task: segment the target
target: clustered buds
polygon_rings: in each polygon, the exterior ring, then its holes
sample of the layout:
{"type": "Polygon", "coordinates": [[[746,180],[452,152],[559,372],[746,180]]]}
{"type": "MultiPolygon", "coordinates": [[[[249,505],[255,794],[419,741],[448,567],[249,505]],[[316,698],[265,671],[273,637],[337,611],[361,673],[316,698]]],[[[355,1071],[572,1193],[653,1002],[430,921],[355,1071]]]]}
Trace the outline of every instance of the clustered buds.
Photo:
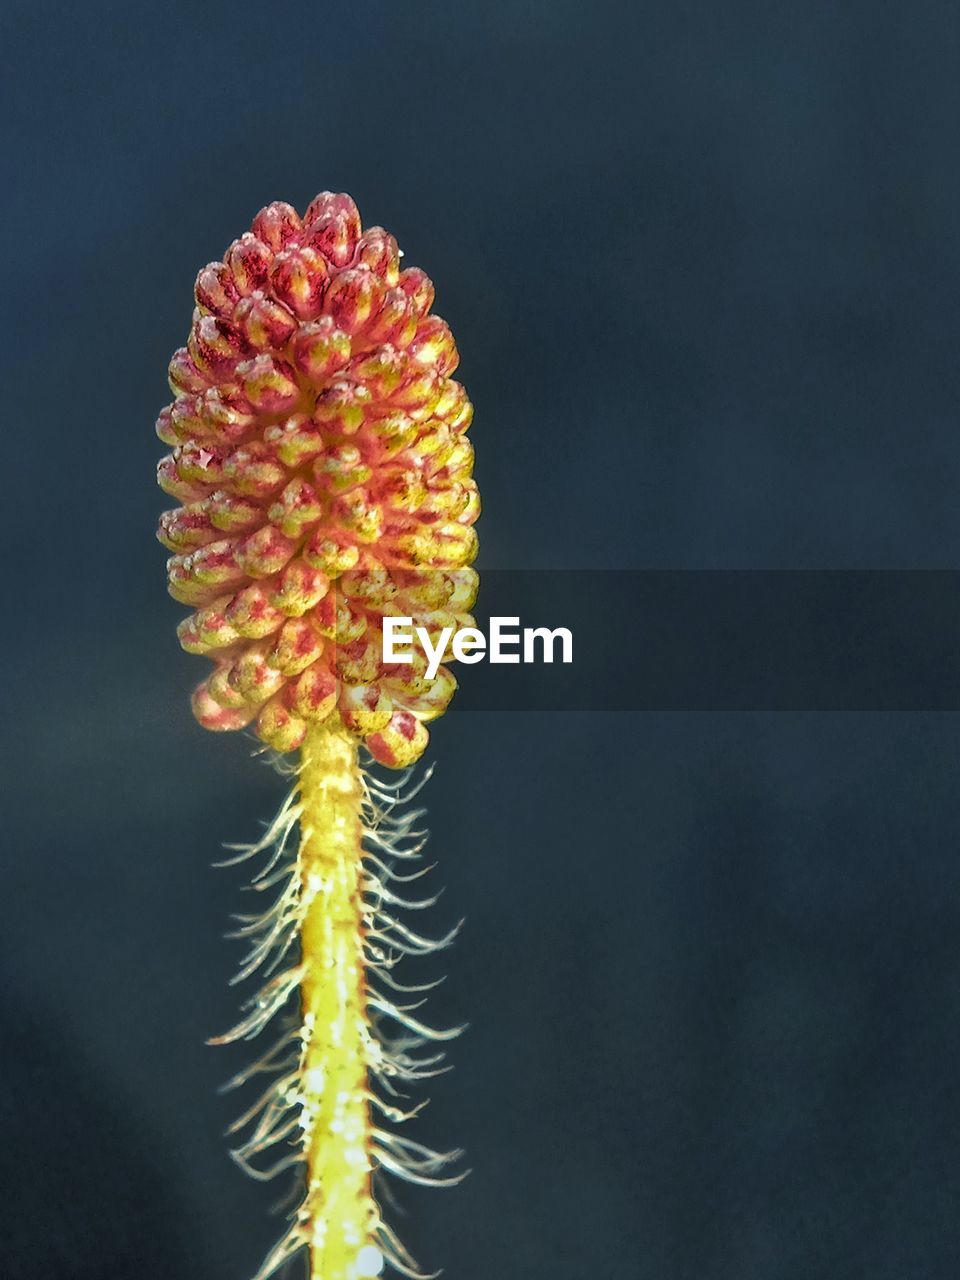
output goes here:
{"type": "Polygon", "coordinates": [[[476,595],[474,522],[480,511],[467,432],[473,408],[453,374],[459,358],[449,326],[430,311],[434,286],[419,268],[400,269],[397,242],[379,226],[363,231],[356,205],[344,194],[321,193],[302,217],[282,201],[263,208],[248,231],[196,277],[194,320],[186,347],[175,352],[168,375],[175,398],[159,415],[156,433],[172,449],[157,469],[160,486],[182,505],[161,516],[158,539],[174,553],[168,564],[170,593],[195,610],[178,628],[183,649],[212,658],[214,669],[193,695],[194,713],[205,728],[229,731],[253,724],[260,739],[281,752],[298,748],[311,724],[338,716],[382,763],[402,768],[422,755],[428,736],[425,722],[443,713],[457,685],[447,667],[429,682],[419,654],[403,666],[382,663],[383,616],[407,616],[432,635],[473,624],[468,614],[476,595]]]}

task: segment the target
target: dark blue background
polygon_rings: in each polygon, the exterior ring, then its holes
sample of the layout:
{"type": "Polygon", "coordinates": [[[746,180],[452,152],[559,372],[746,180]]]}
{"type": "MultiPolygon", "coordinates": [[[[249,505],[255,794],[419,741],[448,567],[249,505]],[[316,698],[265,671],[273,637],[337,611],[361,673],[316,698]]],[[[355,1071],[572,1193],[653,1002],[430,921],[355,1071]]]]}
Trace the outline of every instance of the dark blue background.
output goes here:
{"type": "MultiPolygon", "coordinates": [[[[568,0],[468,3],[65,5],[6,1],[0,10],[3,146],[2,328],[4,781],[0,1041],[0,1273],[53,1280],[244,1280],[276,1232],[265,1194],[229,1164],[220,1132],[233,1111],[213,1090],[238,1061],[202,1042],[234,1021],[225,915],[240,906],[239,877],[208,870],[221,841],[254,835],[283,789],[241,736],[203,735],[186,704],[201,665],[178,651],[154,524],[164,500],[152,485],[167,358],[188,332],[193,275],[276,197],[304,205],[318,189],[348,190],[435,279],[476,408],[477,473],[485,501],[480,568],[956,568],[960,548],[958,411],[960,310],[959,14],[955,3],[572,3],[568,0]]],[[[453,709],[432,737],[438,772],[427,794],[444,895],[437,927],[468,916],[433,1015],[472,1021],[417,1136],[467,1147],[474,1175],[457,1192],[408,1194],[400,1231],[423,1262],[459,1279],[954,1280],[960,1260],[960,723],[951,714],[488,714],[453,709]]]]}

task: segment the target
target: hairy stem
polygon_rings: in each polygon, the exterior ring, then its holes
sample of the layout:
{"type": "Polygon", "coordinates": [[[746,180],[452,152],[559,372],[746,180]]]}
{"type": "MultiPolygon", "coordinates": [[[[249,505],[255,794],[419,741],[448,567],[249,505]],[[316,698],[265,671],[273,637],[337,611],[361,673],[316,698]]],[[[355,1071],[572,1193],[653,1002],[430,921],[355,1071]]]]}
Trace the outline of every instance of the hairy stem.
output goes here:
{"type": "Polygon", "coordinates": [[[227,1089],[242,1087],[259,1074],[273,1075],[272,1083],[227,1131],[246,1135],[230,1153],[240,1169],[264,1183],[296,1165],[305,1176],[305,1189],[284,1233],[266,1257],[254,1280],[269,1280],[303,1249],[309,1251],[309,1280],[372,1280],[387,1262],[409,1280],[428,1280],[381,1214],[370,1187],[374,1169],[418,1185],[453,1185],[466,1175],[446,1172],[463,1152],[435,1150],[396,1131],[423,1106],[406,1107],[403,1085],[437,1075],[444,1056],[439,1044],[456,1036],[461,1028],[435,1029],[413,1016],[423,999],[398,1004],[395,992],[419,995],[433,984],[404,986],[390,972],[403,954],[428,955],[451,944],[458,928],[437,940],[421,935],[393,913],[430,907],[435,899],[406,900],[400,890],[424,872],[397,872],[391,864],[418,860],[427,834],[415,828],[423,810],[402,811],[419,788],[381,782],[360,770],[356,739],[334,718],[311,730],[303,744],[297,783],[259,842],[241,847],[223,866],[267,853],[266,864],[252,877],[250,888],[262,893],[284,886],[266,911],[234,916],[240,927],[230,936],[244,939],[249,947],[234,981],[240,982],[261,969],[265,982],[244,1004],[242,1021],[210,1042],[222,1045],[255,1038],[285,1012],[296,992],[301,1014],[261,1056],[225,1084],[227,1089]],[[289,839],[299,830],[299,849],[292,865],[285,856],[289,839]]]}
{"type": "Polygon", "coordinates": [[[338,722],[312,728],[303,744],[300,768],[301,836],[297,865],[301,906],[302,1120],[306,1161],[306,1194],[299,1217],[307,1229],[311,1280],[355,1280],[379,1271],[380,1257],[373,1240],[380,1216],[371,1192],[372,1141],[367,1078],[370,1036],[366,999],[363,946],[361,781],[355,739],[338,722]]]}

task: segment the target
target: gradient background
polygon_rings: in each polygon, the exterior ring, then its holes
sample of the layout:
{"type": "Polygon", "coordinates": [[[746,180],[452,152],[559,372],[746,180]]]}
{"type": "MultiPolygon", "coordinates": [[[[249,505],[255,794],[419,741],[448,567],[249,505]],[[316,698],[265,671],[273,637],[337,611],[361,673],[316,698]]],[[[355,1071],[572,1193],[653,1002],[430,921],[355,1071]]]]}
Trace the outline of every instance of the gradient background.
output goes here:
{"type": "MultiPolygon", "coordinates": [[[[348,190],[438,282],[438,311],[453,324],[475,406],[483,567],[830,568],[957,567],[960,550],[960,180],[960,15],[954,3],[571,3],[567,0],[468,3],[64,5],[5,1],[0,11],[3,243],[4,842],[0,944],[0,1272],[5,1280],[246,1280],[280,1227],[265,1214],[274,1193],[242,1179],[220,1136],[235,1107],[214,1090],[244,1056],[202,1044],[235,1018],[226,914],[243,907],[239,875],[209,869],[221,841],[250,838],[283,792],[244,736],[206,736],[191,722],[187,696],[203,665],[178,651],[154,522],[165,501],[152,484],[167,359],[188,333],[193,277],[274,197],[303,206],[318,189],[348,190]]],[[[955,715],[457,714],[434,731],[437,776],[426,794],[445,896],[433,915],[439,929],[468,916],[432,1015],[471,1021],[416,1136],[467,1148],[474,1173],[457,1192],[403,1192],[402,1234],[423,1263],[457,1280],[855,1280],[954,1280],[960,1264],[960,723],[955,715]]]]}

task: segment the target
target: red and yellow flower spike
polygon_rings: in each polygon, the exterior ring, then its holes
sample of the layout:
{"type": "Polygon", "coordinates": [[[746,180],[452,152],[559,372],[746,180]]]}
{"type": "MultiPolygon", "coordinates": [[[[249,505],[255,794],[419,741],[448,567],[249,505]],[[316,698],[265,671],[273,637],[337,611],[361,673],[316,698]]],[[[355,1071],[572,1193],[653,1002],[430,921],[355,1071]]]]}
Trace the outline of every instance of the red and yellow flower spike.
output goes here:
{"type": "Polygon", "coordinates": [[[222,258],[199,272],[191,336],[169,365],[174,401],[160,413],[156,433],[173,450],[159,463],[159,485],[181,504],[161,517],[158,537],[173,554],[168,563],[170,593],[194,610],[178,629],[183,648],[212,659],[214,669],[194,693],[194,715],[209,730],[251,727],[276,752],[300,751],[296,785],[262,841],[242,848],[238,859],[267,855],[252,888],[283,887],[267,911],[241,919],[237,935],[250,945],[237,980],[261,970],[267,979],[238,1025],[213,1043],[252,1038],[286,1018],[278,1041],[230,1084],[239,1086],[262,1072],[274,1076],[267,1090],[232,1129],[248,1135],[232,1154],[243,1169],[262,1180],[295,1165],[303,1174],[303,1197],[255,1280],[266,1280],[302,1248],[309,1252],[311,1280],[367,1280],[388,1262],[406,1276],[418,1276],[416,1264],[381,1217],[372,1182],[380,1169],[414,1182],[449,1183],[442,1171],[459,1152],[437,1153],[385,1126],[410,1118],[397,1104],[398,1084],[435,1074],[442,1054],[416,1048],[457,1034],[430,1029],[386,991],[406,991],[391,974],[398,958],[447,946],[453,935],[431,942],[395,917],[395,908],[427,906],[398,896],[396,862],[418,857],[424,841],[411,828],[416,815],[396,816],[403,786],[378,781],[359,766],[361,744],[380,764],[403,769],[421,757],[428,740],[427,722],[444,712],[457,683],[445,666],[431,682],[418,658],[400,667],[383,663],[383,619],[406,615],[433,634],[472,625],[478,501],[467,434],[473,407],[452,375],[459,359],[449,327],[431,312],[434,288],[422,270],[401,268],[397,241],[379,226],[363,230],[355,203],[344,194],[321,193],[301,216],[285,202],[268,205],[222,258]]]}
{"type": "Polygon", "coordinates": [[[179,627],[182,647],[212,659],[215,669],[194,693],[194,713],[205,728],[228,731],[252,724],[261,740],[283,753],[301,747],[309,728],[337,715],[381,763],[400,768],[418,759],[429,740],[425,722],[442,713],[457,684],[446,669],[428,693],[421,672],[382,665],[382,621],[385,613],[412,617],[415,625],[466,627],[476,591],[474,522],[480,511],[467,432],[473,411],[462,386],[452,378],[459,357],[448,324],[430,312],[435,290],[424,272],[401,268],[397,241],[379,226],[362,231],[357,207],[347,195],[320,194],[301,218],[289,204],[273,203],[258,214],[249,231],[197,276],[192,332],[169,366],[175,400],[160,413],[156,432],[173,450],[159,463],[159,485],[182,504],[161,517],[158,538],[174,553],[168,564],[170,593],[196,610],[179,627]]]}

